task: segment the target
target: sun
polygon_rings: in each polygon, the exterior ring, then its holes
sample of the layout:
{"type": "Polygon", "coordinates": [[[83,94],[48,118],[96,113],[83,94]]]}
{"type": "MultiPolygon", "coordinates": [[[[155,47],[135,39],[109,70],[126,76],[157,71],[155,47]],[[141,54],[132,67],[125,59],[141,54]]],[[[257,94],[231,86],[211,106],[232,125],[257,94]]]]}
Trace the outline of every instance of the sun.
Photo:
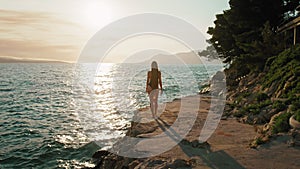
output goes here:
{"type": "Polygon", "coordinates": [[[108,2],[98,1],[87,1],[87,3],[84,8],[83,11],[83,15],[82,17],[84,26],[90,29],[98,29],[112,21],[112,7],[108,2]]]}

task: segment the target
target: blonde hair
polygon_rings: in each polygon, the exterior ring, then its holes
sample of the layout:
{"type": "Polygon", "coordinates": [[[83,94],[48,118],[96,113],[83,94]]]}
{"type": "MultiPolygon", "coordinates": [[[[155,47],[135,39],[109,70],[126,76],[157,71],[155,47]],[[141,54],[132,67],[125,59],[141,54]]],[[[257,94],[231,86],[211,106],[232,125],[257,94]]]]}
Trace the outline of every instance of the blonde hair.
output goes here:
{"type": "Polygon", "coordinates": [[[154,69],[158,69],[158,65],[156,61],[153,61],[151,64],[151,68],[154,69]]]}

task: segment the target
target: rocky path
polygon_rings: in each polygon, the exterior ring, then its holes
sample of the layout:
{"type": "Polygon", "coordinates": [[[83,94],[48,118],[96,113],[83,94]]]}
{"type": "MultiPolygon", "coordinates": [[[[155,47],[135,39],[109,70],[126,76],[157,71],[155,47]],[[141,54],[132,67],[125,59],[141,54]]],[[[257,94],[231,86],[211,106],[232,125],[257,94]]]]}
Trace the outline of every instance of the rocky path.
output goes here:
{"type": "Polygon", "coordinates": [[[237,120],[230,118],[222,119],[212,136],[204,143],[199,144],[198,140],[201,130],[207,117],[211,101],[210,97],[197,95],[184,98],[188,100],[178,99],[160,106],[157,120],[153,118],[149,109],[143,109],[136,114],[131,127],[128,131],[127,136],[141,139],[132,143],[125,139],[119,141],[119,146],[117,143],[114,149],[118,149],[120,145],[128,144],[130,148],[126,150],[129,154],[141,152],[141,156],[145,155],[145,158],[139,158],[121,157],[106,151],[99,151],[94,154],[94,158],[98,164],[95,168],[154,168],[158,169],[165,168],[205,168],[236,169],[240,168],[261,169],[282,169],[287,168],[292,169],[300,168],[300,147],[291,147],[286,143],[292,138],[288,134],[275,138],[269,143],[254,149],[249,148],[249,143],[254,139],[257,134],[253,126],[237,122],[237,120]],[[199,108],[195,110],[193,106],[195,100],[200,100],[199,108]],[[191,129],[187,134],[183,133],[190,128],[186,126],[191,126],[191,129]],[[195,119],[190,121],[194,115],[196,113],[195,119]],[[183,109],[182,106],[187,106],[187,109],[183,109]],[[180,124],[176,124],[180,118],[180,124]]]}

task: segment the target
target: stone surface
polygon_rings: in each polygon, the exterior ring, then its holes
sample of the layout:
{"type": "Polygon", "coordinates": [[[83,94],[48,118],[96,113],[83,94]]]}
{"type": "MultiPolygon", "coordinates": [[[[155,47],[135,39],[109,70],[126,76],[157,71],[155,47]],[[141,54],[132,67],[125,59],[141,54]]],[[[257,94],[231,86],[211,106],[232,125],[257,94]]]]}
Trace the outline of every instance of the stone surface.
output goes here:
{"type": "MultiPolygon", "coordinates": [[[[284,168],[297,169],[300,167],[300,160],[292,160],[295,159],[300,159],[300,148],[295,144],[290,147],[289,140],[296,142],[299,138],[298,133],[294,133],[294,136],[290,135],[284,135],[273,138],[267,143],[259,146],[255,149],[249,148],[250,142],[259,135],[254,127],[246,124],[240,123],[235,118],[227,118],[227,120],[221,120],[217,128],[211,137],[206,142],[202,143],[197,142],[203,126],[205,122],[210,105],[211,98],[201,96],[201,100],[195,121],[193,127],[185,137],[177,144],[168,150],[157,155],[146,158],[141,158],[135,159],[124,157],[120,157],[114,154],[110,153],[105,156],[106,152],[100,151],[93,156],[98,157],[98,165],[94,168],[109,168],[118,169],[127,168],[136,169],[153,168],[157,169],[174,168],[223,168],[230,168],[269,169],[267,168],[278,169],[284,168]]],[[[173,133],[173,135],[166,135],[172,139],[163,139],[167,145],[174,137],[175,131],[171,131],[170,128],[178,118],[178,114],[180,110],[181,99],[166,104],[165,110],[160,115],[160,120],[155,120],[144,123],[140,123],[134,122],[128,132],[126,136],[135,136],[149,138],[159,135],[167,131],[173,133]]],[[[146,148],[142,142],[133,143],[136,150],[142,150],[146,148]]],[[[150,141],[147,143],[155,149],[155,142],[150,141]]],[[[187,97],[189,99],[198,99],[200,95],[187,97]]],[[[127,144],[125,140],[119,142],[127,144]]],[[[143,113],[145,109],[136,114],[143,113]]]]}

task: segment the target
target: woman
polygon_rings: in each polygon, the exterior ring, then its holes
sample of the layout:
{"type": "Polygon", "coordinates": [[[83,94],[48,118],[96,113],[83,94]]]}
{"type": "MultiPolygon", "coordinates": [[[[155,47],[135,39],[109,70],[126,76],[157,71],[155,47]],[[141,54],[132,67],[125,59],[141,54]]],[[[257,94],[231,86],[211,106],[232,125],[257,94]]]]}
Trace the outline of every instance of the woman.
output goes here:
{"type": "Polygon", "coordinates": [[[156,116],[158,107],[158,100],[159,88],[158,88],[159,86],[162,91],[162,86],[161,73],[158,69],[158,66],[156,61],[153,61],[151,65],[151,71],[148,71],[147,77],[146,92],[148,93],[150,101],[150,106],[152,114],[152,115],[156,120],[156,116]]]}

